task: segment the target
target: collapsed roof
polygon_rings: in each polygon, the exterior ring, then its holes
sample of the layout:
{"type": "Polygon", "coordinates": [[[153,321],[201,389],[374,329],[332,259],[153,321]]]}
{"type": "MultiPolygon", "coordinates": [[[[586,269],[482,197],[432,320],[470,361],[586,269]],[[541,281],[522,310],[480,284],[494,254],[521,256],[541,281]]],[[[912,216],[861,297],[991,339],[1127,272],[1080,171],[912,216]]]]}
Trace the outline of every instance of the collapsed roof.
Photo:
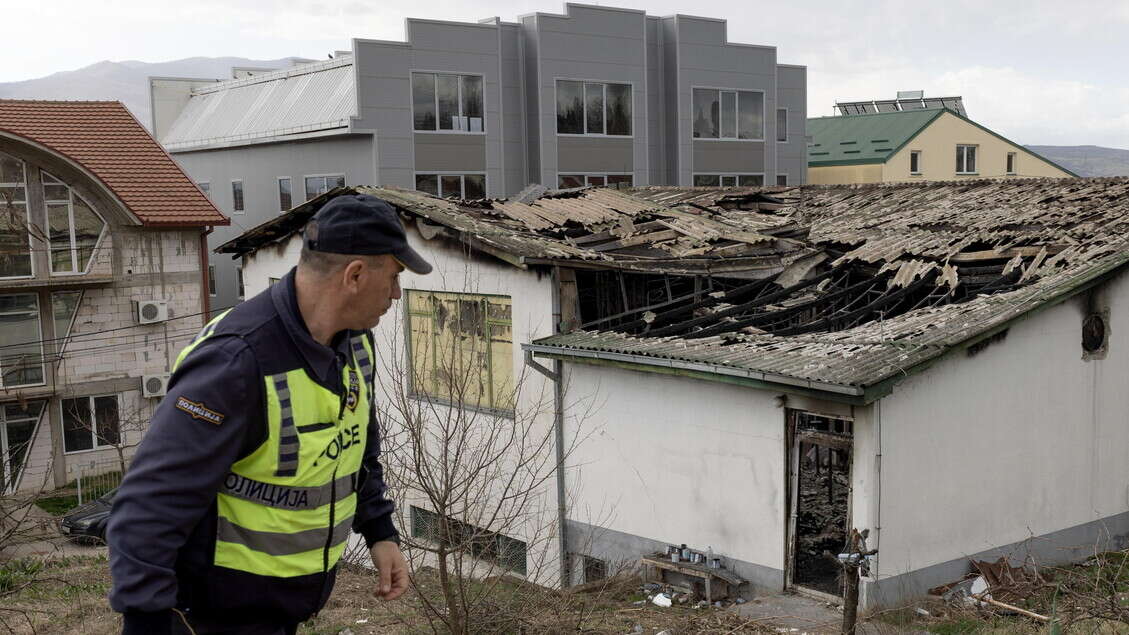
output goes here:
{"type": "Polygon", "coordinates": [[[1129,178],[1102,179],[1024,180],[758,188],[689,188],[657,187],[528,192],[509,200],[450,201],[392,188],[344,188],[326,194],[220,247],[217,251],[242,254],[291,235],[326,199],[349,190],[373,194],[391,202],[429,238],[444,234],[519,266],[556,265],[581,270],[612,271],[667,279],[665,295],[644,306],[629,306],[626,297],[617,311],[597,316],[585,328],[535,341],[528,349],[558,356],[669,366],[679,364],[697,371],[861,397],[952,349],[1005,327],[1018,316],[1073,295],[1129,261],[1126,239],[1129,221],[1129,178]],[[706,278],[711,286],[676,296],[668,283],[671,276],[706,278]]]}

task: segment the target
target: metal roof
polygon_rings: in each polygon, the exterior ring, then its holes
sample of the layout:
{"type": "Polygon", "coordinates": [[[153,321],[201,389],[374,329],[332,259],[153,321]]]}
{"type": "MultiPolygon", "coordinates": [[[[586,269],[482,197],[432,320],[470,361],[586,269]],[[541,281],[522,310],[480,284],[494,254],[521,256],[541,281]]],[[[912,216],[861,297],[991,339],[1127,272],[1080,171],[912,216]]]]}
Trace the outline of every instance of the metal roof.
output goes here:
{"type": "Polygon", "coordinates": [[[883,163],[928,125],[943,114],[945,109],[933,109],[873,114],[824,117],[808,119],[806,129],[812,140],[808,145],[809,166],[816,167],[828,165],[883,163]]]}
{"type": "Polygon", "coordinates": [[[193,91],[189,101],[161,141],[168,150],[175,151],[248,143],[254,141],[336,129],[347,129],[350,117],[355,115],[354,81],[351,57],[304,65],[236,80],[221,82],[193,91]]]}

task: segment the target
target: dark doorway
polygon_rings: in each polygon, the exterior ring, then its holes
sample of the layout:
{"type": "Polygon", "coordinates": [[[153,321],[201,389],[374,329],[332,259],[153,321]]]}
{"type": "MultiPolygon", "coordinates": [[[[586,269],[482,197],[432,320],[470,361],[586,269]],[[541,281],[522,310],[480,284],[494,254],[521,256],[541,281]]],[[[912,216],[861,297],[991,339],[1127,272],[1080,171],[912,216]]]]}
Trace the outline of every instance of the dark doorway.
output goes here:
{"type": "Polygon", "coordinates": [[[848,419],[825,416],[798,410],[788,410],[789,454],[788,585],[842,597],[841,569],[835,556],[843,551],[846,545],[850,507],[853,422],[848,419]]]}

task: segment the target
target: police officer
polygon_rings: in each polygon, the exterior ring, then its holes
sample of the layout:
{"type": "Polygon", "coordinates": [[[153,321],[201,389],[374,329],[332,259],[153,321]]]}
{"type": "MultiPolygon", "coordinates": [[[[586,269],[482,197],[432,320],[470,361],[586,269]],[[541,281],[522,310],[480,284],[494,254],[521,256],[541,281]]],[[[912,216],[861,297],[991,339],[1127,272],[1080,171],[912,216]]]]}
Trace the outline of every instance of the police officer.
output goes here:
{"type": "Polygon", "coordinates": [[[212,320],[178,356],[168,392],[156,410],[147,433],[116,496],[108,531],[113,582],[110,605],[124,614],[123,633],[197,633],[270,634],[289,633],[323,607],[333,587],[337,563],[352,532],[362,533],[380,575],[375,596],[393,600],[407,590],[407,572],[383,479],[373,399],[374,342],[370,330],[401,294],[397,276],[406,268],[423,275],[432,267],[409,246],[397,213],[384,201],[367,195],[342,195],[325,204],[307,225],[299,265],[269,289],[212,320]]]}

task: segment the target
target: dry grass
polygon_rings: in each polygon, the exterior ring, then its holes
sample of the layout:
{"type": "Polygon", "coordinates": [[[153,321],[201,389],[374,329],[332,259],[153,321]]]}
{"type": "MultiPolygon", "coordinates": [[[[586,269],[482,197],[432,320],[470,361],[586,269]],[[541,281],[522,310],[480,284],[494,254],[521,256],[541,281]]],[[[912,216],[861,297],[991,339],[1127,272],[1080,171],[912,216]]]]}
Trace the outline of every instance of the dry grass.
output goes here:
{"type": "MultiPolygon", "coordinates": [[[[104,556],[74,556],[37,561],[25,560],[0,563],[0,570],[13,573],[0,582],[9,585],[0,598],[0,631],[22,634],[115,635],[121,631],[121,617],[109,608],[106,598],[110,585],[108,562],[104,556]]],[[[637,582],[632,579],[613,579],[607,587],[583,594],[542,593],[541,602],[561,610],[537,610],[534,619],[486,630],[512,633],[617,635],[636,631],[636,624],[648,635],[667,629],[675,634],[773,632],[731,612],[708,609],[697,610],[683,607],[661,608],[648,604],[638,607],[637,582]]],[[[417,588],[398,601],[384,602],[372,597],[375,579],[369,570],[343,565],[333,593],[325,609],[298,629],[302,635],[335,635],[347,628],[355,634],[410,635],[433,632],[425,617],[418,613],[414,593],[437,593],[435,582],[426,571],[416,580],[417,588]]],[[[498,601],[498,614],[504,614],[505,594],[498,601]]]]}

